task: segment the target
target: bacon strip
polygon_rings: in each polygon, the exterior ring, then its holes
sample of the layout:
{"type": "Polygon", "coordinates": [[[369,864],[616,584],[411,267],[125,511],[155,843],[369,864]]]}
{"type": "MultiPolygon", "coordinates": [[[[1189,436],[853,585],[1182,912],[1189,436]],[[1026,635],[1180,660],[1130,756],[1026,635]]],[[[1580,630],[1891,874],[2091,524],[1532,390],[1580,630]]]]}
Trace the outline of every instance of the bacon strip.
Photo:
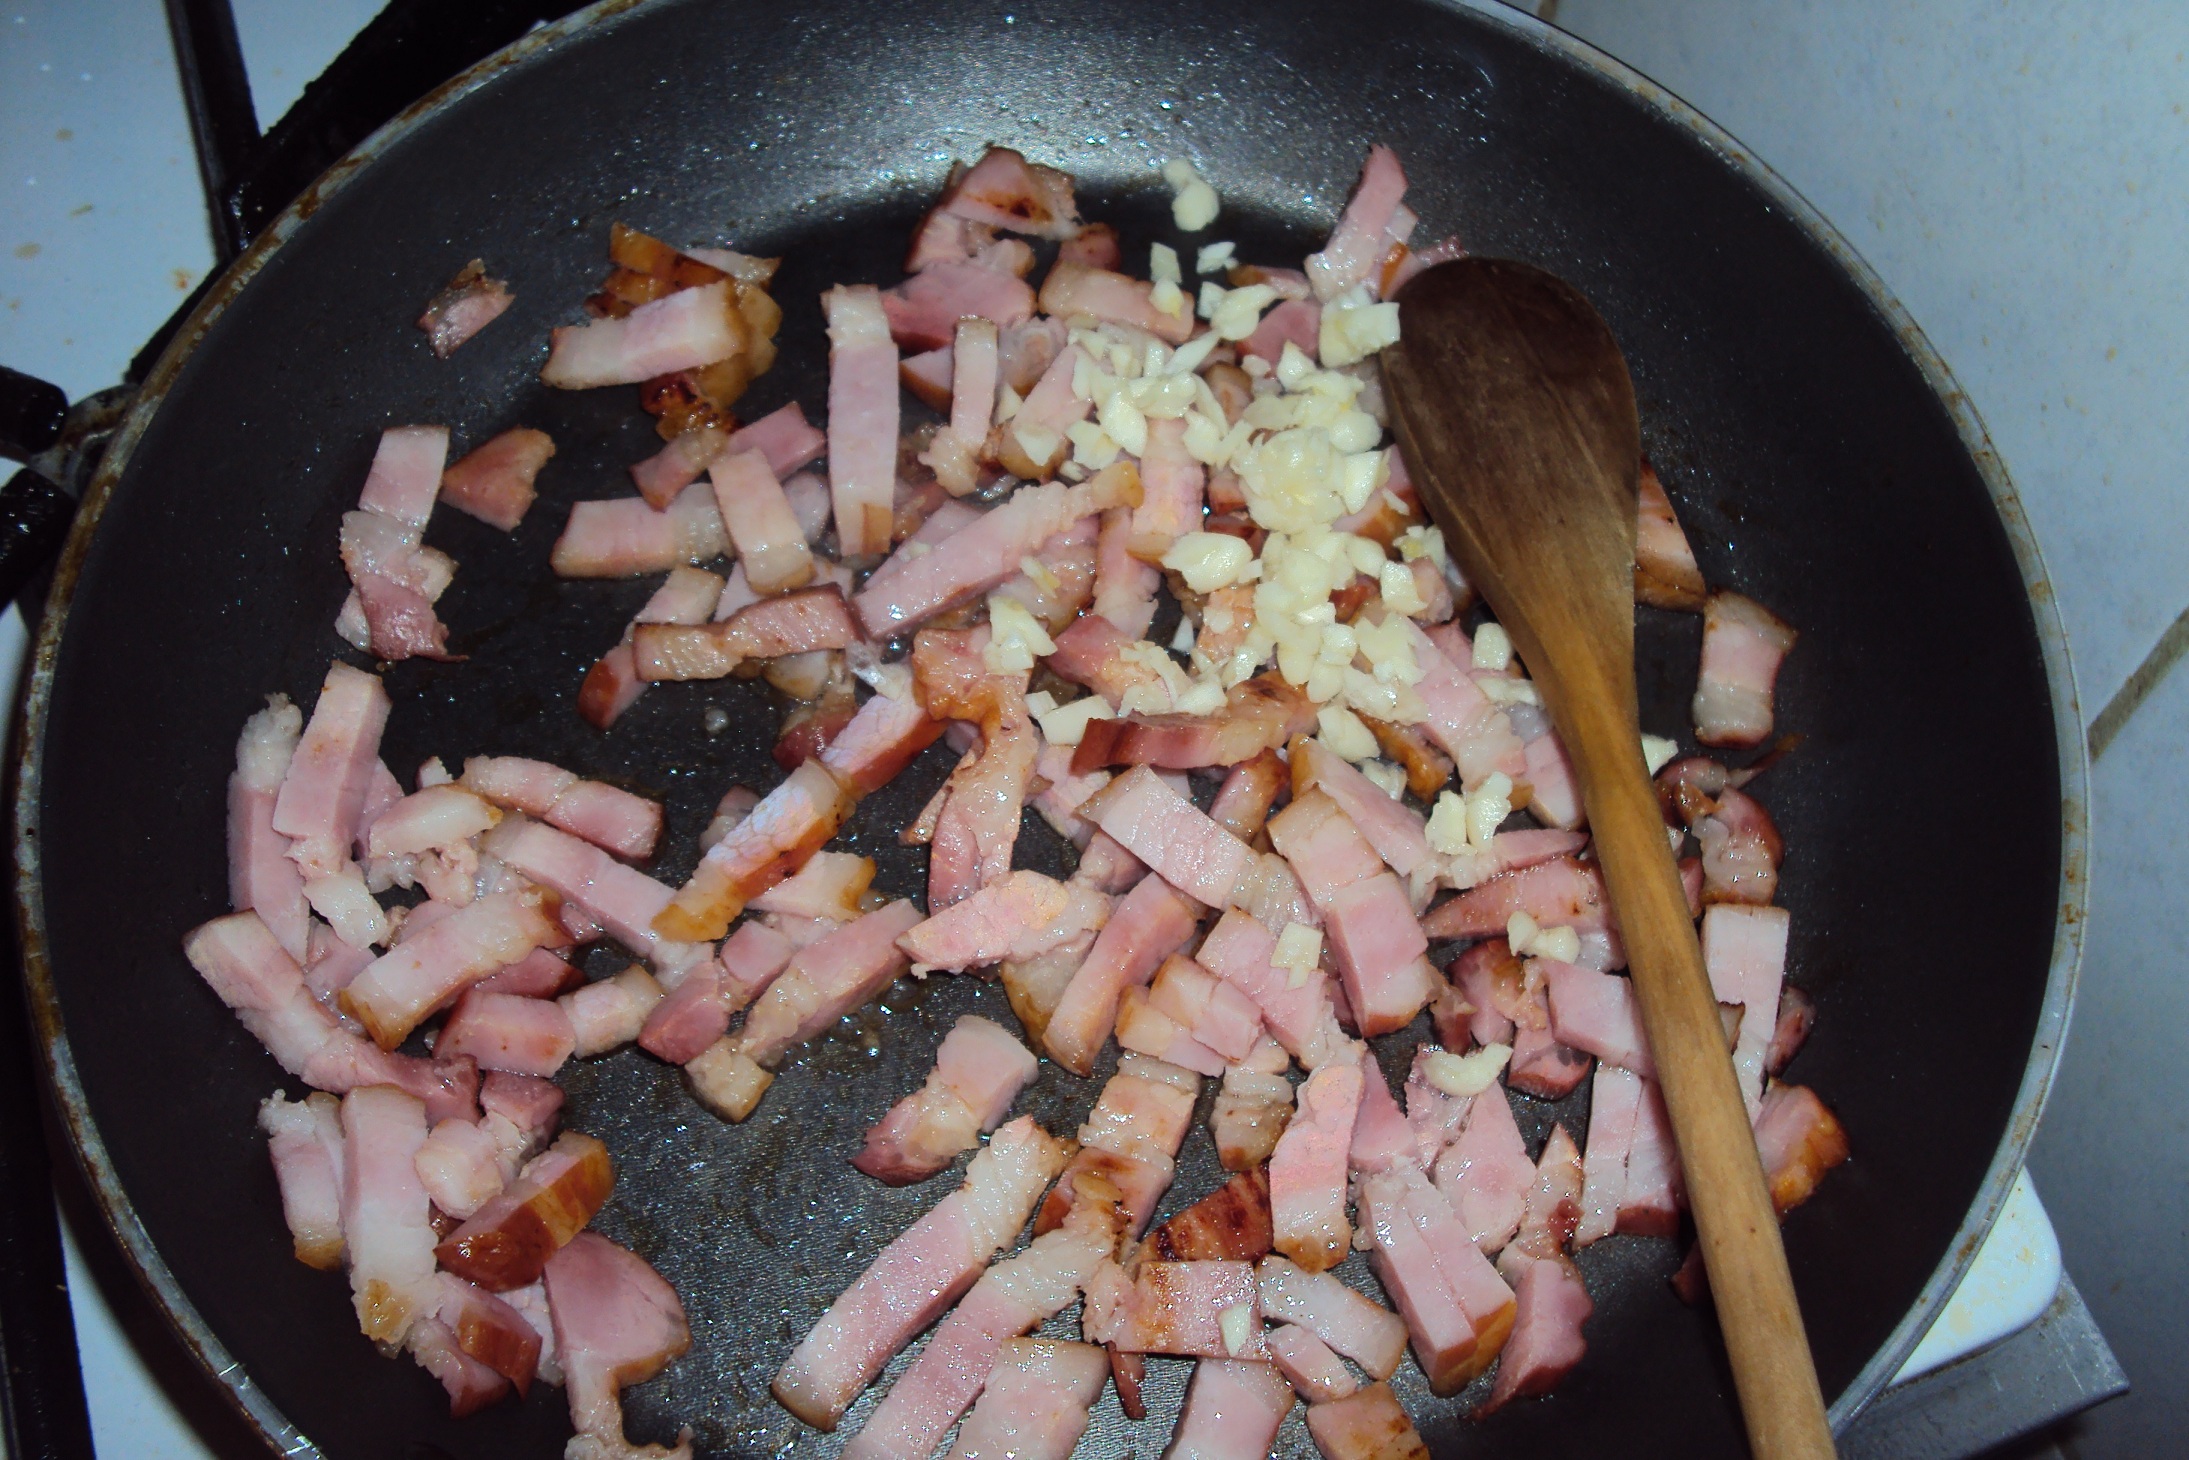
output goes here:
{"type": "Polygon", "coordinates": [[[1705,910],[1700,940],[1714,995],[1721,1005],[1739,1006],[1741,1012],[1732,1055],[1737,1079],[1752,1122],[1756,1119],[1763,1094],[1766,1061],[1778,1024],[1790,921],[1786,909],[1720,903],[1705,910]]]}
{"type": "Polygon", "coordinates": [[[1348,1157],[1363,1090],[1363,1070],[1357,1065],[1334,1061],[1313,1072],[1298,1092],[1298,1110],[1279,1139],[1271,1159],[1269,1173],[1276,1249],[1308,1272],[1322,1272],[1336,1265],[1348,1252],[1353,1232],[1346,1215],[1348,1157]]]}
{"type": "Polygon", "coordinates": [[[1490,1365],[1509,1333],[1515,1312],[1511,1292],[1473,1242],[1443,1196],[1418,1173],[1404,1166],[1365,1178],[1360,1191],[1362,1226],[1373,1236],[1372,1266],[1405,1320],[1416,1357],[1435,1394],[1453,1394],[1490,1365]]]}
{"type": "Polygon", "coordinates": [[[878,290],[864,285],[839,287],[822,296],[830,340],[828,452],[833,508],[843,557],[851,559],[887,552],[891,541],[898,419],[897,352],[878,290]]]}
{"type": "Polygon", "coordinates": [[[937,1052],[936,1063],[922,1087],[903,1098],[867,1133],[864,1146],[851,1162],[857,1169],[891,1186],[907,1185],[933,1176],[963,1151],[976,1146],[979,1135],[999,1125],[1019,1093],[1037,1074],[1038,1062],[1015,1037],[991,1021],[970,1015],[959,1018],[937,1052]]]}
{"type": "Polygon", "coordinates": [[[1199,909],[1158,875],[1143,879],[1121,899],[1052,1013],[1042,1037],[1044,1048],[1059,1064],[1081,1076],[1088,1075],[1112,1029],[1125,990],[1147,983],[1163,960],[1183,946],[1195,930],[1199,909]]]}
{"type": "Polygon", "coordinates": [[[1366,1038],[1403,1028],[1434,995],[1440,983],[1426,957],[1427,937],[1415,917],[1406,891],[1327,793],[1310,790],[1269,822],[1271,842],[1291,865],[1324,918],[1330,942],[1359,1031],[1366,1038]]]}
{"type": "Polygon", "coordinates": [[[937,207],[937,211],[1011,231],[1055,239],[1070,239],[1080,230],[1071,175],[1030,162],[1014,149],[992,146],[946,190],[937,207]]]}
{"type": "Polygon", "coordinates": [[[310,914],[298,865],[289,858],[290,839],[274,828],[276,803],[299,743],[304,717],[284,696],[276,695],[246,721],[237,743],[236,768],[228,782],[227,809],[228,873],[231,911],[256,911],[290,957],[302,962],[308,951],[310,914]]]}
{"type": "MultiPolygon", "coordinates": [[[[1023,324],[1034,315],[1035,292],[1011,272],[988,268],[978,263],[941,260],[930,263],[879,297],[892,337],[899,348],[917,352],[953,344],[960,321],[973,317],[1003,328],[1023,324]]],[[[985,439],[987,422],[982,422],[980,435],[985,439]]]]}
{"type": "Polygon", "coordinates": [[[682,1305],[670,1285],[641,1258],[596,1233],[581,1232],[547,1262],[543,1277],[557,1355],[564,1374],[576,1437],[567,1449],[568,1455],[637,1460],[691,1460],[688,1428],[673,1449],[632,1446],[625,1436],[619,1390],[652,1377],[691,1346],[691,1334],[682,1305]]]}
{"type": "Polygon", "coordinates": [[[1109,899],[1086,887],[1059,883],[1039,873],[1020,870],[975,893],[915,927],[898,942],[918,970],[941,968],[960,972],[1010,959],[1020,961],[1033,959],[1082,934],[1099,931],[1110,919],[1109,899]]]}
{"type": "Polygon", "coordinates": [[[1043,1206],[1036,1224],[1037,1233],[1049,1232],[1066,1220],[1091,1177],[1106,1182],[1126,1211],[1129,1235],[1137,1237],[1146,1227],[1175,1173],[1175,1157],[1190,1126],[1201,1080],[1194,1074],[1166,1062],[1127,1052],[1076,1135],[1081,1148],[1043,1206]]]}
{"type": "Polygon", "coordinates": [[[597,318],[581,326],[555,327],[551,332],[551,352],[539,375],[544,383],[566,390],[645,382],[660,376],[710,365],[739,353],[745,343],[729,281],[718,282],[679,290],[637,307],[622,317],[597,318]]]}
{"type": "Polygon", "coordinates": [[[769,659],[784,655],[846,648],[861,637],[839,586],[831,584],[764,599],[741,608],[727,620],[693,626],[649,623],[634,625],[632,641],[638,675],[644,681],[723,678],[751,659],[769,659]]]}
{"type": "Polygon", "coordinates": [[[949,1453],[948,1460],[1067,1460],[1088,1426],[1091,1410],[1111,1369],[1102,1348],[1088,1344],[1015,1338],[1004,1345],[974,1407],[949,1453]]]}
{"type": "Polygon", "coordinates": [[[416,323],[425,332],[435,356],[444,359],[502,314],[514,300],[503,281],[487,277],[482,259],[472,259],[434,296],[416,323]]]}
{"type": "Polygon", "coordinates": [[[1147,766],[1135,766],[1081,805],[1080,814],[1100,827],[1173,886],[1212,908],[1228,905],[1233,891],[1251,870],[1255,855],[1239,840],[1202,813],[1147,766]]]}
{"type": "Polygon", "coordinates": [[[1042,1191],[1065,1164],[1066,1147],[1024,1116],[1001,1128],[969,1165],[964,1184],[885,1248],[872,1265],[831,1306],[789,1356],[771,1385],[775,1397],[792,1413],[817,1428],[832,1431],[852,1401],[906,1342],[975,1282],[995,1254],[1015,1237],[1042,1191]]]}
{"type": "Polygon", "coordinates": [[[536,498],[535,480],[543,465],[556,454],[555,444],[545,431],[519,426],[490,438],[442,471],[438,490],[439,500],[505,532],[515,530],[536,498]]]}
{"type": "Polygon", "coordinates": [[[1380,143],[1370,149],[1352,195],[1322,251],[1307,256],[1306,273],[1317,299],[1328,300],[1369,277],[1389,251],[1388,237],[1408,184],[1395,152],[1380,143]]]}
{"type": "Polygon", "coordinates": [[[1205,1358],[1198,1363],[1167,1455],[1183,1460],[1261,1460],[1271,1453],[1277,1433],[1296,1401],[1292,1387],[1274,1363],[1233,1358],[1205,1358]]]}
{"type": "Polygon", "coordinates": [[[1258,1266],[1258,1291],[1261,1310],[1267,1317],[1298,1325],[1355,1362],[1376,1379],[1386,1379],[1395,1371],[1404,1353],[1408,1334],[1403,1320],[1328,1273],[1308,1273],[1281,1256],[1265,1257],[1258,1266]]]}
{"type": "Polygon", "coordinates": [[[1642,604],[1666,609],[1696,611],[1705,607],[1706,585],[1688,541],[1672,505],[1652,465],[1645,459],[1640,465],[1638,488],[1638,527],[1636,544],[1635,595],[1642,604]]]}
{"type": "Polygon", "coordinates": [[[1039,306],[1044,314],[1065,319],[1083,315],[1143,330],[1174,346],[1185,342],[1195,329],[1191,310],[1182,303],[1175,314],[1158,309],[1152,301],[1152,283],[1084,263],[1060,258],[1047,275],[1040,291],[1039,306]]]}
{"type": "Polygon", "coordinates": [[[341,1214],[345,1165],[340,1103],[331,1095],[315,1092],[299,1102],[290,1102],[278,1091],[261,1103],[258,1120],[269,1141],[269,1151],[280,1189],[283,1210],[298,1260],[318,1269],[338,1270],[344,1261],[344,1241],[341,1214]]]}
{"type": "Polygon", "coordinates": [[[667,579],[627,625],[622,639],[591,667],[579,689],[578,712],[597,729],[606,730],[644,693],[647,682],[639,678],[632,636],[638,623],[699,624],[708,622],[723,592],[724,580],[716,574],[685,564],[672,568],[667,579]]]}
{"type": "Polygon", "coordinates": [[[828,768],[836,745],[822,756],[801,765],[704,856],[685,885],[655,919],[655,931],[674,940],[702,941],[721,937],[749,899],[786,877],[833,836],[850,810],[852,799],[828,768]]]}
{"type": "Polygon", "coordinates": [[[1720,591],[1711,593],[1704,607],[1704,632],[1700,675],[1692,706],[1698,740],[1705,745],[1744,747],[1759,745],[1770,736],[1773,723],[1773,690],[1781,665],[1797,639],[1797,632],[1755,601],[1733,592],[1720,591]]]}
{"type": "Polygon", "coordinates": [[[754,1006],[737,1041],[739,1052],[759,1065],[773,1067],[789,1049],[819,1034],[844,1014],[864,1004],[908,968],[896,941],[920,921],[917,907],[901,898],[799,950],[754,1006]]]}
{"type": "Polygon", "coordinates": [[[344,1155],[341,1214],[355,1308],[363,1334],[379,1343],[401,1344],[413,1321],[430,1303],[434,1264],[434,1232],[429,1201],[413,1162],[427,1135],[427,1113],[421,1101],[390,1086],[369,1086],[351,1090],[344,1098],[341,1111],[344,1155]]]}
{"type": "Polygon", "coordinates": [[[1328,988],[1328,974],[1318,967],[1294,984],[1290,970],[1275,968],[1270,961],[1277,942],[1262,923],[1244,911],[1235,908],[1224,912],[1195,955],[1202,965],[1244,993],[1256,1005],[1273,1038],[1294,1058],[1311,1071],[1343,1055],[1353,1043],[1338,1027],[1328,988]]]}
{"type": "Polygon", "coordinates": [[[380,767],[377,751],[391,704],[379,678],[338,662],[331,665],[312,713],[283,778],[270,821],[273,830],[296,841],[290,853],[305,881],[341,870],[356,839],[360,813],[368,789],[380,767]]]}
{"type": "Polygon", "coordinates": [[[1428,1460],[1429,1451],[1387,1382],[1366,1386],[1348,1397],[1310,1405],[1306,1419],[1310,1434],[1324,1460],[1428,1460]]]}
{"type": "Polygon", "coordinates": [[[567,521],[551,552],[550,565],[557,576],[583,578],[629,577],[665,571],[681,563],[698,565],[726,552],[728,544],[711,487],[695,482],[678,494],[663,511],[638,497],[573,502],[567,521]]]}

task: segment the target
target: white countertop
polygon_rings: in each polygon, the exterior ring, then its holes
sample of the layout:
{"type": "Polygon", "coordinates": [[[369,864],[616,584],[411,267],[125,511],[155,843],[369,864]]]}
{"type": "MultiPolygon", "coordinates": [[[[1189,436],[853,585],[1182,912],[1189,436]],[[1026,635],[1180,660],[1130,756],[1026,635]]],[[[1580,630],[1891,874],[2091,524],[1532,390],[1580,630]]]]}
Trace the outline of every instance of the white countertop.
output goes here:
{"type": "MultiPolygon", "coordinates": [[[[2050,569],[2078,668],[2086,719],[2108,701],[2189,599],[2189,494],[2179,490],[2178,397],[2189,363],[2189,132],[2183,114],[2189,9],[1863,0],[1565,0],[1554,19],[1639,67],[1733,131],[1833,220],[1916,316],[1984,417],[2021,492],[2050,569]]],[[[213,263],[202,199],[160,0],[20,0],[0,5],[0,361],[56,382],[75,397],[106,386],[213,263]]],[[[2184,1021],[2138,1018],[2151,999],[2144,970],[2170,967],[2189,924],[2177,898],[2115,910],[2099,896],[2078,1043],[2071,1047],[2056,1124],[2101,1131],[2110,1061],[2166,1050],[2184,1021]],[[2086,1043],[2106,1061],[2077,1062],[2086,1043]]],[[[99,1449],[108,1456],[195,1460],[212,1453],[172,1405],[89,1278],[70,1238],[71,1285],[99,1449]]],[[[262,119],[272,120],[378,8],[377,0],[235,0],[238,24],[262,119]]],[[[2102,1224],[2116,1219],[2075,1164],[2091,1151],[2127,1169],[2139,1147],[2090,1135],[2061,1152],[2054,1204],[2089,1216],[2088,1253],[2068,1228],[2068,1260],[2135,1379],[2160,1362],[2179,1377],[2186,1361],[2121,1337],[2166,1331],[2159,1314],[2108,1302],[2110,1273],[2129,1264],[2102,1224]]],[[[1987,1253],[1987,1272],[1918,1352],[1928,1359],[2044,1305],[2059,1253],[2026,1182],[1987,1253]]],[[[2140,807],[2189,803],[2189,770],[2172,750],[2189,720],[2189,697],[2177,682],[2160,695],[2097,773],[2096,802],[2132,795],[2140,807]]],[[[2098,867],[2136,867],[2135,888],[2179,887],[2169,816],[2097,822],[2098,867]]],[[[2178,1294],[2184,1265],[2176,1206],[2121,1216],[2172,1247],[2140,1254],[2178,1294]]],[[[0,662],[21,644],[13,610],[0,623],[0,662]]],[[[2178,1168],[2180,1131],[2152,1154],[2178,1168]]]]}

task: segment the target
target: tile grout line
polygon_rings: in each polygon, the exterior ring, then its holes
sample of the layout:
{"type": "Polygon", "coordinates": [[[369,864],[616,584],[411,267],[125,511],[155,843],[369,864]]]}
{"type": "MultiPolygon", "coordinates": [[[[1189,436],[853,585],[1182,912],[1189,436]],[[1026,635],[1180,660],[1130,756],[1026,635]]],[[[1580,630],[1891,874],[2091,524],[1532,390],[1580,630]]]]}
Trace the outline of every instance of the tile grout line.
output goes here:
{"type": "Polygon", "coordinates": [[[2164,632],[2144,659],[2089,724],[2087,735],[2088,754],[2093,764],[2100,759],[2127,722],[2183,656],[2189,653],[2189,608],[2185,608],[2164,632]]]}

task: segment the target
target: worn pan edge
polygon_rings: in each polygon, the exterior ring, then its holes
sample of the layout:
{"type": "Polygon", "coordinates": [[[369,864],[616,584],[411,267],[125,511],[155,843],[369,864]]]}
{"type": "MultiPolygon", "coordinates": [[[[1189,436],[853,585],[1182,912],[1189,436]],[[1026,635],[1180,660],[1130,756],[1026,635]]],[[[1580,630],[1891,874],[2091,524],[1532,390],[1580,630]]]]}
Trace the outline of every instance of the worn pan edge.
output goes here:
{"type": "MultiPolygon", "coordinates": [[[[1921,329],[1860,254],[1813,205],[1722,127],[1643,74],[1565,32],[1493,0],[1421,0],[1508,32],[1595,75],[1686,131],[1771,201],[1844,269],[1894,334],[1952,420],[1997,510],[2021,570],[2046,671],[2061,778],[2062,857],[2053,949],[2031,1054],[2007,1125],[1976,1197],[1947,1253],[1891,1336],[1830,1407],[1832,1426],[1842,1430],[1898,1371],[1965,1275],[2018,1175],[2047,1100],[2068,1028],[2082,954],[2090,869],[2088,760],[2071,655],[2043,558],[2011,480],[1977,412],[1921,329]]],[[[150,1239],[118,1179],[78,1081],[46,950],[38,819],[45,725],[57,653],[89,542],[136,445],[196,346],[236,295],[322,203],[402,137],[496,76],[623,14],[663,0],[599,0],[596,4],[528,34],[443,84],[368,137],[287,207],[226,271],[183,325],[151,371],[88,488],[60,560],[29,663],[14,770],[16,913],[24,957],[26,992],[51,1098],[103,1218],[146,1292],[243,1418],[279,1453],[305,1460],[323,1453],[253,1383],[197,1311],[150,1239]]]]}

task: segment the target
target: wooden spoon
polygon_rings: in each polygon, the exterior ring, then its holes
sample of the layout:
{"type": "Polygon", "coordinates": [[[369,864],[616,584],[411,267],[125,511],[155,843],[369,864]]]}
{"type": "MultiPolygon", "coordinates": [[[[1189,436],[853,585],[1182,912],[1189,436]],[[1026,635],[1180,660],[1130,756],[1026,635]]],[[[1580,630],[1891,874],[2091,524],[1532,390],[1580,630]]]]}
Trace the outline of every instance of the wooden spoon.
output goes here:
{"type": "Polygon", "coordinates": [[[1382,353],[1395,425],[1417,488],[1465,576],[1486,598],[1538,684],[1577,774],[1672,1126],[1752,1449],[1759,1460],[1830,1457],[1835,1451],[1773,1209],[1662,816],[1640,748],[1634,663],[1634,565],[1640,435],[1629,372],[1607,325],[1578,291],[1547,272],[1519,262],[1471,258],[1426,269],[1399,294],[1401,340],[1382,353]]]}

